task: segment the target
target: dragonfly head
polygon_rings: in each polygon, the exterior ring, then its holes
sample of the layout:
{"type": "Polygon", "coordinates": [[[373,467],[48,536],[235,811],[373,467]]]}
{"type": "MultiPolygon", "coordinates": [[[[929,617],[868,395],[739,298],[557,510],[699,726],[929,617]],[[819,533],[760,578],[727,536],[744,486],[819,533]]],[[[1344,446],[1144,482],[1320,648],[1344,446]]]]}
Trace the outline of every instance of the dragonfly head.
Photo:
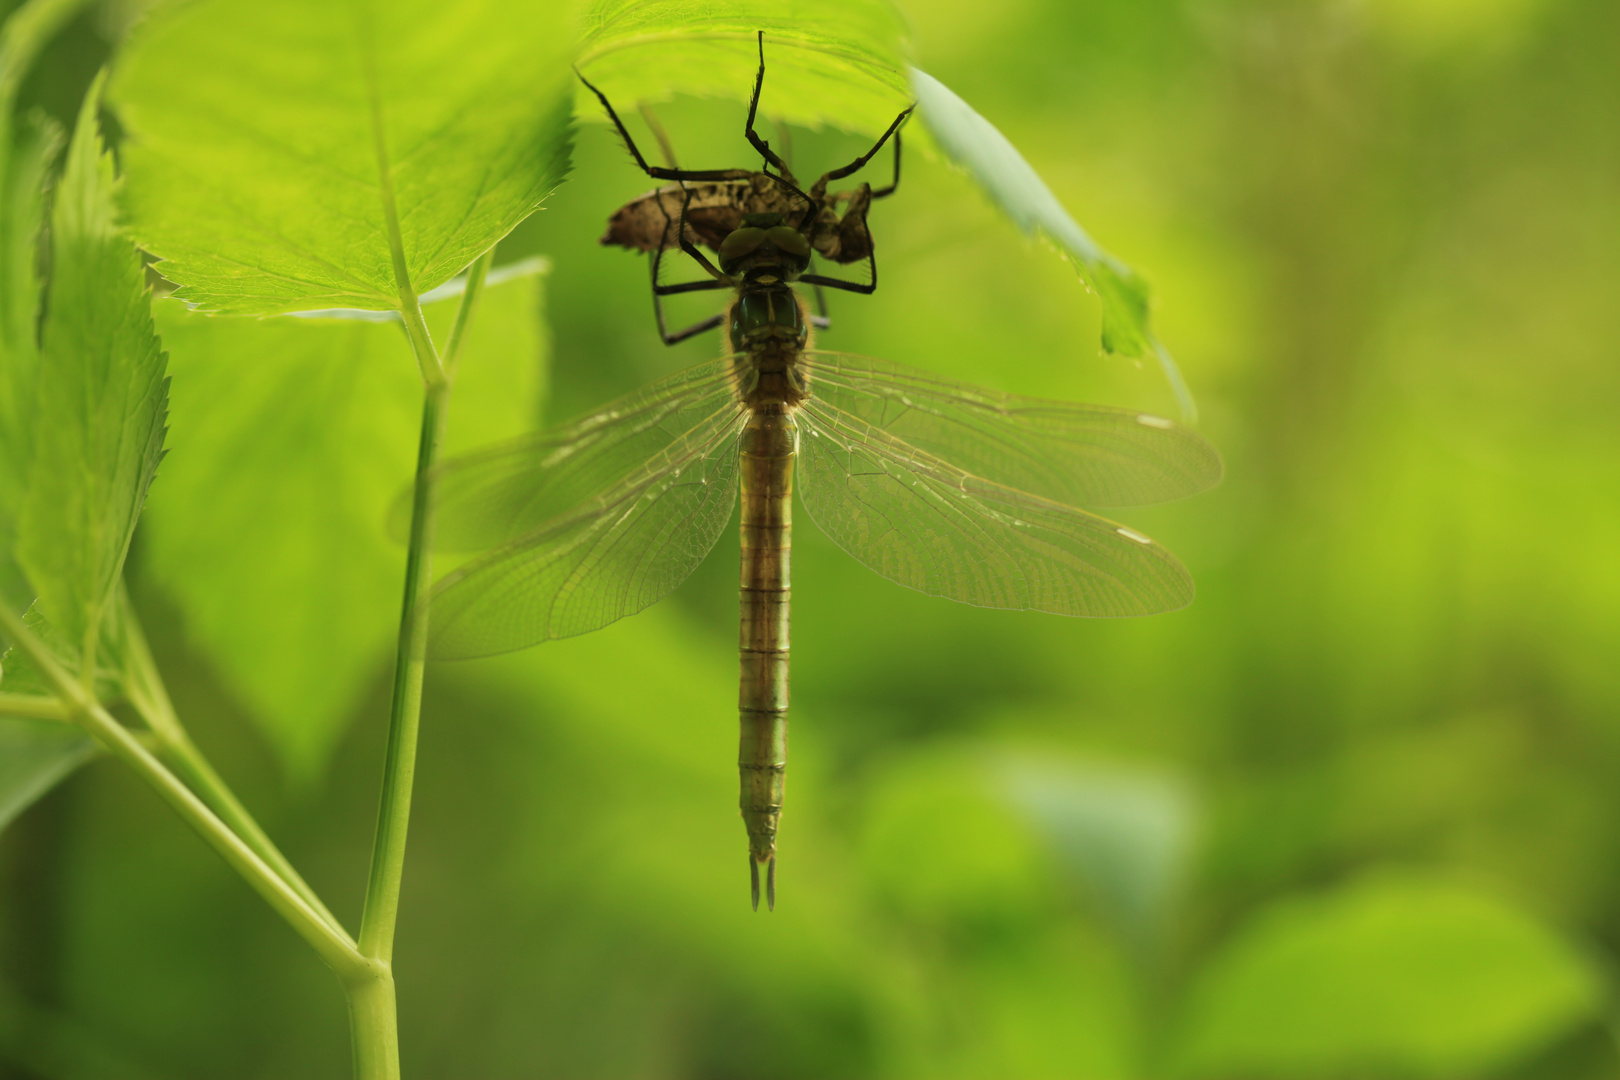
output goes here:
{"type": "Polygon", "coordinates": [[[793,281],[808,268],[811,251],[811,244],[801,231],[784,223],[782,214],[777,213],[745,215],[741,226],[726,236],[719,249],[720,269],[729,276],[749,278],[767,275],[786,281],[793,281]]]}

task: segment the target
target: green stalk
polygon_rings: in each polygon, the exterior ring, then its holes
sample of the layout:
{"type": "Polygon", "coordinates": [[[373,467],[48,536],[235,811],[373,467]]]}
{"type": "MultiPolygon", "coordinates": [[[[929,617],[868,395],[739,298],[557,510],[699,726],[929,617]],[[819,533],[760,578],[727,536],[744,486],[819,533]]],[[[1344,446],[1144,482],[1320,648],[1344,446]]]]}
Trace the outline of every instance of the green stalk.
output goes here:
{"type": "Polygon", "coordinates": [[[383,967],[377,977],[360,979],[345,983],[351,1024],[355,1080],[396,1080],[400,1076],[395,985],[391,972],[383,967]]]}
{"type": "Polygon", "coordinates": [[[62,702],[72,720],[82,726],[112,754],[131,767],[284,918],[347,983],[372,975],[373,962],[362,955],[344,932],[328,923],[238,835],[216,816],[210,808],[144,746],[137,736],[115,720],[70,674],[63,670],[49,650],[8,606],[0,602],[0,627],[11,642],[26,654],[62,702]]]}
{"type": "Polygon", "coordinates": [[[191,739],[178,717],[137,619],[121,584],[117,602],[122,606],[123,648],[126,669],[125,688],[129,701],[153,734],[159,756],[206,804],[327,923],[345,935],[340,921],[334,916],[244,806],[191,739]]]}
{"type": "Polygon", "coordinates": [[[426,595],[432,574],[432,545],[435,522],[435,469],[444,435],[455,365],[493,256],[492,249],[474,261],[443,359],[434,348],[414,295],[402,286],[402,319],[424,377],[424,403],[413,495],[412,516],[390,712],[390,724],[378,820],[359,942],[362,953],[373,961],[375,977],[347,984],[357,1080],[397,1080],[399,1066],[394,982],[391,969],[410,810],[425,670],[429,608],[426,595]]]}
{"type": "Polygon", "coordinates": [[[68,711],[59,699],[40,695],[0,692],[0,716],[31,719],[66,721],[71,718],[68,711]]]}
{"type": "Polygon", "coordinates": [[[414,489],[412,518],[390,714],[390,724],[377,829],[359,940],[362,952],[385,965],[391,961],[410,808],[425,663],[428,607],[421,601],[431,578],[435,483],[433,473],[443,436],[451,383],[442,382],[426,387],[414,489]]]}

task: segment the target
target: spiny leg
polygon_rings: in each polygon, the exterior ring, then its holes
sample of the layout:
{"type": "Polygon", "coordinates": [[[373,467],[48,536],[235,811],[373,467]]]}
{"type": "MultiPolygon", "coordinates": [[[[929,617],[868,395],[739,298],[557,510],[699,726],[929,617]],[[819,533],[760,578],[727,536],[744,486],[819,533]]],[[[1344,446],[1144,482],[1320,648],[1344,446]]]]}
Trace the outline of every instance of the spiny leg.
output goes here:
{"type": "Polygon", "coordinates": [[[895,192],[900,181],[902,148],[901,141],[902,132],[897,130],[894,134],[894,163],[892,179],[889,185],[880,189],[873,189],[872,198],[881,198],[889,196],[895,192]]]}
{"type": "Polygon", "coordinates": [[[650,261],[653,286],[652,290],[656,324],[661,338],[666,345],[674,345],[719,326],[723,322],[724,314],[719,313],[672,334],[667,331],[661,300],[663,296],[690,292],[707,291],[728,287],[726,282],[713,279],[662,286],[657,281],[659,265],[663,251],[659,248],[650,261]]]}
{"type": "Polygon", "coordinates": [[[878,280],[874,253],[869,253],[868,260],[871,276],[869,283],[861,283],[832,278],[818,274],[804,274],[799,277],[800,282],[814,286],[822,286],[865,295],[869,295],[875,292],[878,280]]]}
{"type": "Polygon", "coordinates": [[[751,97],[745,131],[747,139],[763,157],[768,165],[773,165],[785,176],[791,177],[791,171],[787,165],[754,130],[754,126],[765,73],[765,63],[763,53],[763,31],[759,31],[757,37],[759,53],[759,64],[751,97]]]}
{"type": "MultiPolygon", "coordinates": [[[[818,183],[825,183],[841,179],[850,175],[866,165],[892,135],[896,137],[896,162],[894,183],[882,193],[889,194],[898,183],[899,169],[899,152],[898,129],[913,111],[916,105],[911,105],[901,112],[872,147],[848,165],[825,174],[818,183]]],[[[875,197],[879,194],[874,192],[875,197]]]]}
{"type": "Polygon", "coordinates": [[[680,181],[719,181],[748,179],[753,173],[744,169],[704,170],[686,170],[649,165],[604,93],[595,87],[576,68],[576,75],[601,103],[640,169],[653,178],[680,181]]]}
{"type": "Polygon", "coordinates": [[[666,345],[673,345],[719,326],[723,320],[723,314],[718,314],[672,334],[668,332],[662,308],[662,297],[681,293],[729,288],[733,283],[709,261],[686,237],[686,219],[692,192],[682,183],[684,195],[679,223],[671,219],[661,197],[655,201],[664,217],[664,229],[650,263],[650,272],[656,324],[661,338],[666,345]],[[672,228],[682,249],[712,275],[710,279],[669,285],[658,284],[661,262],[672,228]]]}

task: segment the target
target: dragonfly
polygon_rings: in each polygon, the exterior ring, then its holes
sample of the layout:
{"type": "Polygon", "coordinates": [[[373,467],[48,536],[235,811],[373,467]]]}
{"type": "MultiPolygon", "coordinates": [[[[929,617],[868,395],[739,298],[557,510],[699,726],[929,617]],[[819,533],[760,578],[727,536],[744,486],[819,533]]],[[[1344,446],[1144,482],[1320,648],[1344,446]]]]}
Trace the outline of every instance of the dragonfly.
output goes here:
{"type": "MultiPolygon", "coordinates": [[[[725,326],[723,355],[663,378],[578,420],[445,462],[435,474],[440,511],[439,547],[481,552],[435,585],[429,655],[443,660],[485,656],[589,632],[646,608],[675,590],[718,543],[740,501],[739,804],[746,831],[753,908],[758,911],[762,866],[768,911],[776,904],[777,837],[785,794],[789,693],[793,496],[815,524],[853,558],[900,585],[972,605],[1094,617],[1141,616],[1180,608],[1193,600],[1193,580],[1176,558],[1148,537],[1092,511],[1175,500],[1214,487],[1223,469],[1217,451],[1197,433],[1166,418],[1129,409],[1039,399],[968,386],[884,360],[815,348],[808,305],[795,287],[809,283],[817,204],[808,198],[798,211],[745,212],[708,261],[676,221],[677,242],[732,295],[714,326],[725,326]]],[[[667,169],[655,177],[706,183],[729,177],[667,169]]],[[[747,129],[751,143],[763,67],[763,56],[747,129]]]]}

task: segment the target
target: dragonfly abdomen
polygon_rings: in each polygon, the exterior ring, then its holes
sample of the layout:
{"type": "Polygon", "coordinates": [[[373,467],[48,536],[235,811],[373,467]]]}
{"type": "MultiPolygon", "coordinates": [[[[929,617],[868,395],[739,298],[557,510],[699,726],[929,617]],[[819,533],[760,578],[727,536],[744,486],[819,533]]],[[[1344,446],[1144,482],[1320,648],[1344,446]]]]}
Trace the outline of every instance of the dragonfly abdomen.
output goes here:
{"type": "Polygon", "coordinates": [[[739,750],[740,806],[749,838],[753,902],[758,909],[758,865],[767,865],[767,903],[774,908],[774,870],[775,842],[784,796],[789,695],[789,636],[792,479],[797,443],[795,422],[784,410],[768,408],[755,413],[746,423],[740,439],[741,513],[739,750]]]}

